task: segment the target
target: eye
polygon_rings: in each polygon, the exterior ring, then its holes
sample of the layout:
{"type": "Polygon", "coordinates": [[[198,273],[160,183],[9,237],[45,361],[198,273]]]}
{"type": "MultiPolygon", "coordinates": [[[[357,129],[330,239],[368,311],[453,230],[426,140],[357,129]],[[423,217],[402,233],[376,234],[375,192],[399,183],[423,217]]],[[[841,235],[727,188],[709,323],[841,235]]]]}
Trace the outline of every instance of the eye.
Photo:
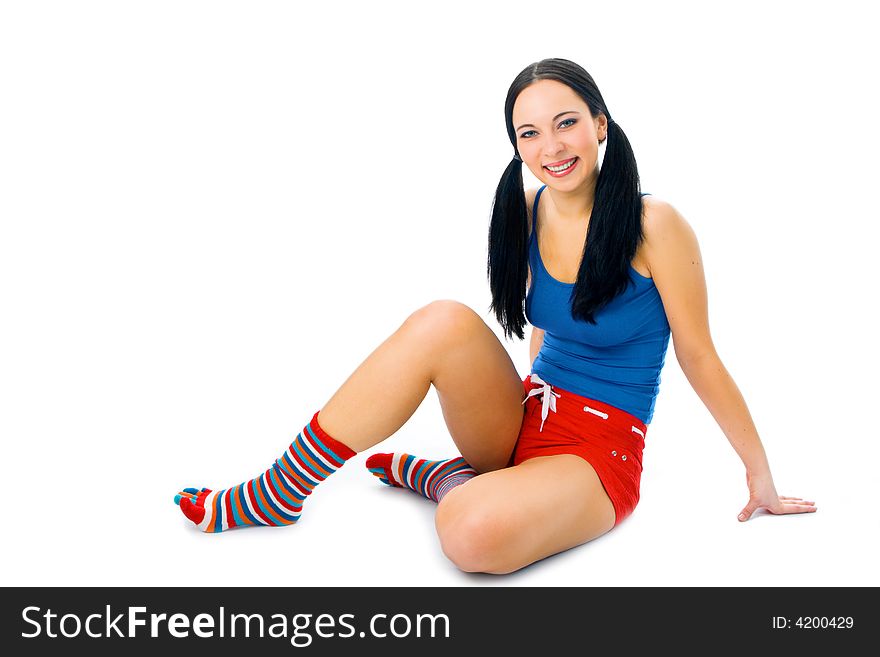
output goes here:
{"type": "MultiPolygon", "coordinates": [[[[563,127],[565,123],[571,122],[572,125],[576,123],[578,119],[570,118],[564,120],[560,122],[559,127],[563,127]]],[[[521,138],[528,138],[529,133],[535,132],[532,130],[530,130],[525,132],[520,135],[521,138]]]]}

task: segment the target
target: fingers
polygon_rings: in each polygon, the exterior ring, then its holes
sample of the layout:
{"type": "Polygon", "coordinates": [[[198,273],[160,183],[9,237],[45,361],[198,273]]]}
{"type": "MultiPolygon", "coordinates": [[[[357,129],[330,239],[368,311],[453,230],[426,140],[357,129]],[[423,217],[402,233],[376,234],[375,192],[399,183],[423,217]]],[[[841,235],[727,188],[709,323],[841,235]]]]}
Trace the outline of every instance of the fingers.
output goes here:
{"type": "Polygon", "coordinates": [[[816,512],[817,508],[815,502],[796,497],[786,496],[778,496],[778,504],[769,505],[763,504],[756,500],[750,500],[749,504],[745,507],[738,517],[741,522],[747,521],[758,508],[766,508],[771,514],[780,515],[788,514],[811,513],[816,512]]]}
{"type": "Polygon", "coordinates": [[[805,513],[817,512],[817,507],[813,506],[792,504],[786,504],[781,512],[784,514],[805,513]]]}
{"type": "Polygon", "coordinates": [[[787,500],[782,503],[782,509],[778,511],[774,511],[774,513],[786,514],[805,513],[815,512],[817,509],[813,501],[805,501],[798,498],[787,498],[780,498],[780,500],[787,500]]]}
{"type": "Polygon", "coordinates": [[[751,518],[752,514],[759,508],[762,506],[758,501],[754,499],[750,499],[749,502],[739,515],[738,518],[739,521],[744,522],[751,518]]]}
{"type": "Polygon", "coordinates": [[[781,496],[778,498],[785,504],[815,505],[815,502],[805,500],[801,498],[781,496]]]}

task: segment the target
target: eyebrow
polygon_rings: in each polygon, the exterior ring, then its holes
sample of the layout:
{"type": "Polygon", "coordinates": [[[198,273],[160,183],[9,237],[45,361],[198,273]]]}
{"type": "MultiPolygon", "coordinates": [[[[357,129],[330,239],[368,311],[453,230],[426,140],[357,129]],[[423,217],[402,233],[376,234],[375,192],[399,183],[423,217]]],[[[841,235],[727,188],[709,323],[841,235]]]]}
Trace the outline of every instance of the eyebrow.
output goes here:
{"type": "MultiPolygon", "coordinates": [[[[562,116],[566,114],[571,113],[579,114],[579,112],[572,110],[568,110],[570,111],[565,111],[560,113],[553,117],[552,121],[556,122],[555,121],[562,116]]],[[[525,127],[537,127],[532,124],[523,124],[514,130],[518,131],[525,127]]]]}

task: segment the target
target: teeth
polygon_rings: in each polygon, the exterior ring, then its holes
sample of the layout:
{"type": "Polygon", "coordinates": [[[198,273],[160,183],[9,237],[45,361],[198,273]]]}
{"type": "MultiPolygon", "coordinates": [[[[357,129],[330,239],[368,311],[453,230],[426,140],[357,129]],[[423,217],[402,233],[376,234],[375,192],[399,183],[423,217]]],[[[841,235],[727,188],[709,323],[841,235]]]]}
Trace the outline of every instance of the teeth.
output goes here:
{"type": "Polygon", "coordinates": [[[545,167],[554,172],[560,172],[565,170],[571,166],[575,161],[574,157],[573,159],[564,165],[557,167],[549,166],[545,167]]]}

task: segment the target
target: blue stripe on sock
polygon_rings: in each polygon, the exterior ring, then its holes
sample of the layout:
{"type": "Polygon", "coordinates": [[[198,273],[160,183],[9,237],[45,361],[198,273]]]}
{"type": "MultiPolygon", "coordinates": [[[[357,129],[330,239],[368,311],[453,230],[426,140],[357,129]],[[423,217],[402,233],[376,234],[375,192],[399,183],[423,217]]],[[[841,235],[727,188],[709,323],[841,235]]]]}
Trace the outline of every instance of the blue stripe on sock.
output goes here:
{"type": "MultiPolygon", "coordinates": [[[[278,512],[283,517],[290,520],[291,523],[297,520],[301,511],[294,511],[286,509],[283,505],[275,504],[268,495],[271,492],[270,483],[264,475],[260,480],[263,486],[264,494],[266,494],[269,502],[278,512]]],[[[283,491],[278,491],[282,498],[285,498],[283,491]]],[[[270,468],[270,476],[275,473],[270,468]]]]}
{"type": "Polygon", "coordinates": [[[308,464],[309,459],[303,454],[304,442],[298,439],[292,443],[292,447],[302,460],[303,462],[302,466],[296,469],[301,472],[303,467],[308,469],[307,479],[312,480],[317,480],[314,486],[323,481],[319,474],[314,472],[308,464]]]}
{"type": "Polygon", "coordinates": [[[301,501],[297,501],[293,499],[288,495],[284,485],[278,480],[283,478],[278,475],[274,468],[270,471],[270,475],[280,496],[289,504],[296,507],[301,507],[302,503],[301,501]]]}
{"type": "MultiPolygon", "coordinates": [[[[420,476],[423,471],[427,471],[423,481],[427,483],[429,476],[430,478],[432,468],[436,468],[438,465],[438,463],[430,461],[426,461],[423,464],[415,474],[413,478],[414,482],[418,482],[420,476]]],[[[422,488],[424,488],[424,484],[423,482],[422,488]]]]}
{"type": "MultiPolygon", "coordinates": [[[[306,439],[298,440],[294,442],[300,448],[307,453],[311,460],[320,466],[328,470],[328,477],[335,469],[331,466],[327,466],[319,456],[314,451],[306,439]]],[[[315,477],[322,481],[325,477],[322,472],[315,471],[315,477]]],[[[298,453],[302,456],[302,452],[298,453]]]]}
{"type": "Polygon", "coordinates": [[[232,514],[234,522],[238,526],[245,526],[245,523],[240,516],[237,510],[237,506],[234,499],[237,495],[237,487],[233,487],[230,492],[230,506],[232,510],[232,514]]]}
{"type": "Polygon", "coordinates": [[[262,491],[265,501],[269,508],[277,514],[283,517],[285,515],[282,509],[275,503],[270,494],[269,486],[265,479],[265,473],[257,478],[256,481],[262,491]]]}
{"type": "Polygon", "coordinates": [[[273,467],[277,478],[280,481],[285,493],[300,503],[304,502],[306,496],[296,488],[295,483],[292,483],[288,480],[291,476],[285,469],[280,462],[280,458],[273,467]]]}
{"type": "MultiPolygon", "coordinates": [[[[256,487],[256,483],[257,479],[249,481],[249,487],[251,490],[252,495],[258,506],[266,516],[270,526],[275,526],[275,522],[271,517],[271,515],[261,500],[257,492],[256,487]]],[[[266,524],[261,519],[259,524],[266,524]]]]}
{"type": "Polygon", "coordinates": [[[417,460],[415,456],[411,455],[407,455],[404,460],[403,467],[403,481],[400,483],[408,487],[409,487],[410,472],[414,464],[417,460]]]}
{"type": "Polygon", "coordinates": [[[438,487],[449,478],[456,476],[462,471],[470,468],[469,464],[461,457],[457,457],[444,464],[442,469],[435,477],[431,485],[431,489],[428,494],[432,499],[437,497],[438,487]]]}
{"type": "Polygon", "coordinates": [[[237,493],[242,511],[249,520],[255,525],[261,525],[264,523],[251,512],[245,498],[246,494],[246,488],[249,482],[245,482],[240,484],[237,490],[237,493]]]}
{"type": "Polygon", "coordinates": [[[438,477],[442,479],[442,478],[455,471],[458,464],[455,462],[460,461],[461,463],[465,463],[463,457],[458,457],[454,459],[451,459],[443,465],[442,470],[438,473],[438,477]]]}
{"type": "MultiPolygon", "coordinates": [[[[296,518],[277,505],[272,499],[269,488],[265,480],[265,473],[256,480],[265,498],[266,502],[272,510],[284,520],[288,520],[292,521],[296,518]]],[[[269,516],[273,523],[276,521],[269,516]]]]}
{"type": "Polygon", "coordinates": [[[468,464],[464,463],[463,464],[457,465],[451,469],[449,473],[450,475],[456,473],[464,471],[470,469],[470,465],[469,467],[468,464]]]}
{"type": "MultiPolygon", "coordinates": [[[[312,477],[305,474],[297,462],[292,459],[286,451],[283,457],[291,470],[291,471],[299,475],[299,478],[303,480],[302,484],[308,487],[310,492],[319,482],[312,483],[312,477]]],[[[300,454],[300,458],[302,458],[302,454],[300,454]]]]}
{"type": "Polygon", "coordinates": [[[443,481],[432,493],[432,499],[439,502],[442,496],[444,495],[454,488],[470,480],[474,476],[467,473],[463,475],[458,474],[447,477],[443,481]]]}
{"type": "Polygon", "coordinates": [[[334,451],[326,447],[320,440],[312,428],[310,423],[306,427],[309,437],[327,453],[327,454],[332,456],[334,460],[338,462],[338,467],[340,467],[344,464],[345,460],[334,452],[334,451]]]}

